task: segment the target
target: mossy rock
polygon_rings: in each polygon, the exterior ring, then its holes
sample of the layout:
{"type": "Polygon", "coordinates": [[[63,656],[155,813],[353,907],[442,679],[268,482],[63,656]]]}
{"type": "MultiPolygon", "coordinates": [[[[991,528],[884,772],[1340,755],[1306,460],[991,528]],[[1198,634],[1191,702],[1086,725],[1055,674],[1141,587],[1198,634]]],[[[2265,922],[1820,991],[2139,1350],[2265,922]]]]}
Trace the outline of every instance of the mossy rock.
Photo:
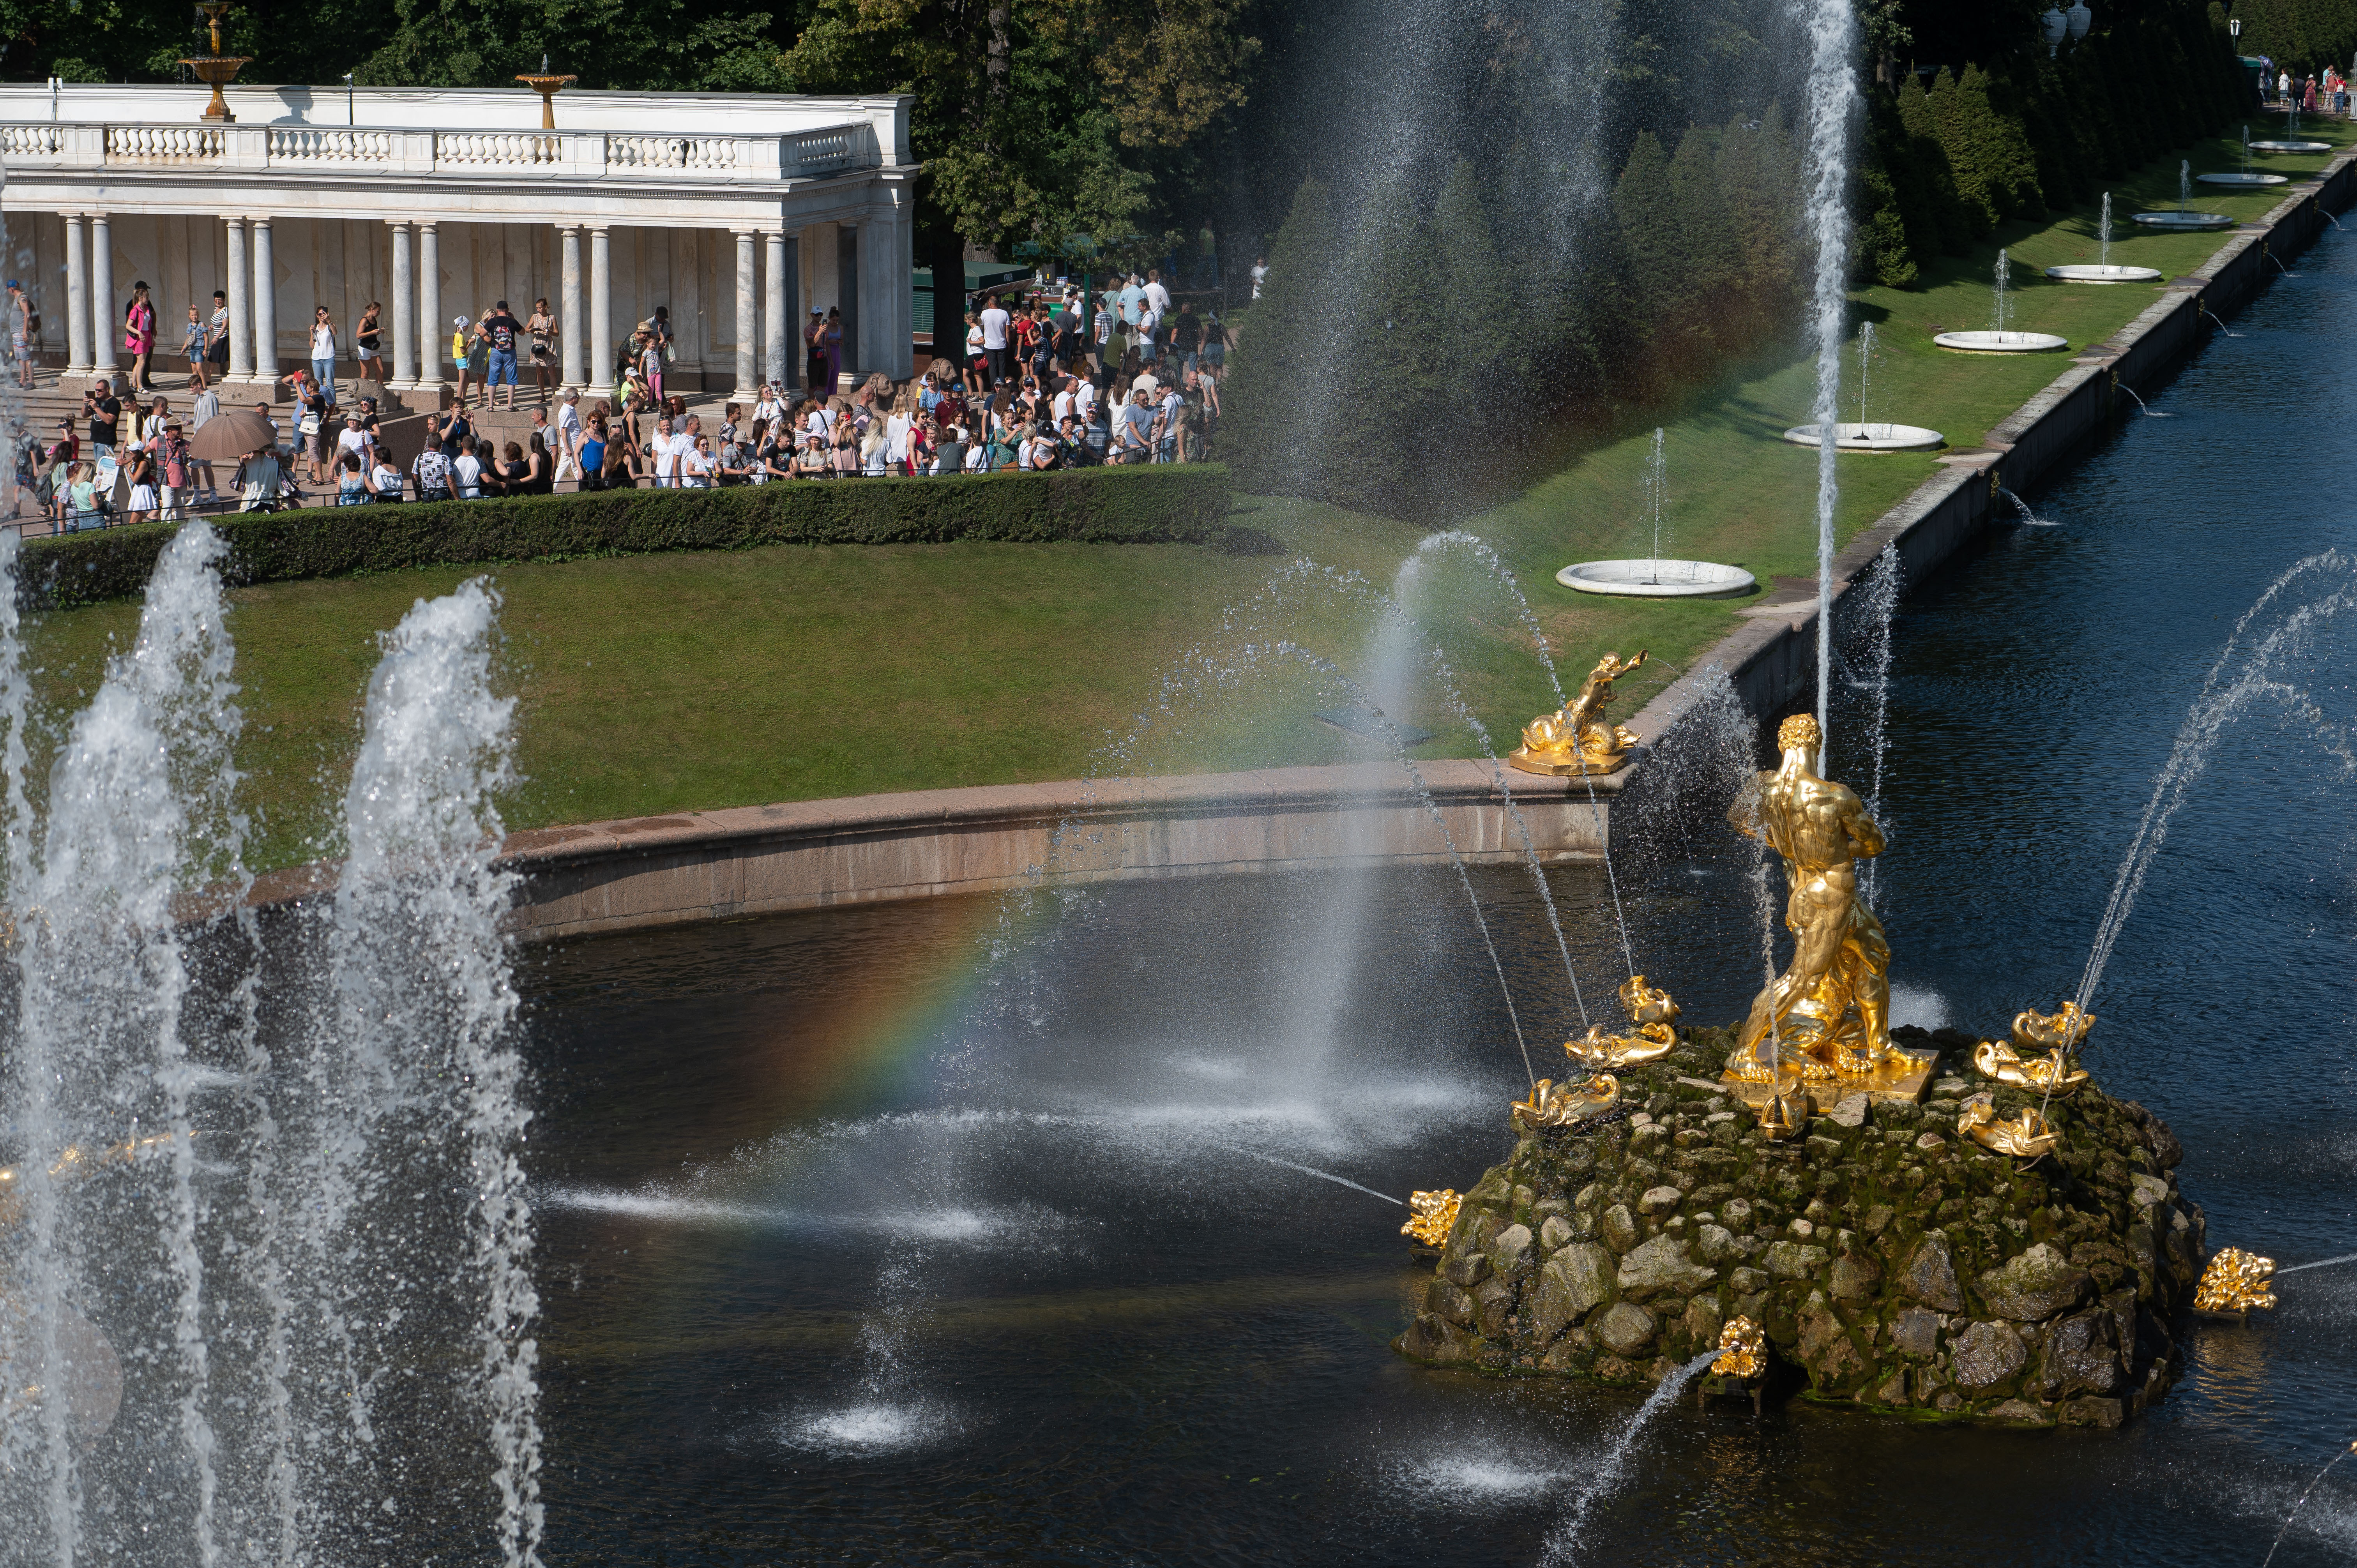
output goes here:
{"type": "Polygon", "coordinates": [[[1937,1050],[1967,1089],[1932,1106],[1876,1106],[1857,1128],[1820,1116],[1792,1143],[1764,1140],[1749,1111],[1714,1087],[1733,1039],[1726,1029],[1693,1028],[1663,1060],[1621,1073],[1624,1114],[1604,1122],[1526,1135],[1470,1189],[1422,1304],[1394,1348],[1425,1363],[1632,1386],[1656,1381],[1714,1344],[1719,1324],[1739,1313],[1763,1325],[1776,1355],[1805,1376],[1807,1398],[1921,1420],[1970,1420],[2007,1425],[2119,1425],[2163,1394],[2181,1365],[2170,1324],[2199,1274],[2205,1217],[2177,1187],[2181,1146],[2157,1116],[2090,1083],[2047,1111],[2064,1143],[2053,1155],[2026,1166],[1957,1136],[1953,1101],[1986,1089],[2003,1116],[2035,1099],[1981,1079],[1968,1067],[1968,1035],[1894,1030],[1910,1050],[1937,1050]]]}

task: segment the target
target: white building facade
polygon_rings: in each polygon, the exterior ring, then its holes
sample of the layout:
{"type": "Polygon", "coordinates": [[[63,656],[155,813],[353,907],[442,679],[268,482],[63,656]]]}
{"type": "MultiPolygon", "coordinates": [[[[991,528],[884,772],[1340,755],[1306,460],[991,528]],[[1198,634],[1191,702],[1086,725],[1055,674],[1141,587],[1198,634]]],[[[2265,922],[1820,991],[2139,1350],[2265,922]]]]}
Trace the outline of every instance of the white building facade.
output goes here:
{"type": "Polygon", "coordinates": [[[388,391],[416,406],[436,403],[452,380],[451,323],[506,299],[520,320],[544,296],[557,319],[564,383],[604,397],[633,326],[664,305],[676,338],[671,384],[716,392],[802,379],[802,329],[813,306],[843,314],[845,371],[910,374],[914,164],[909,156],[909,99],[571,91],[554,99],[555,130],[542,129],[543,100],[530,90],[230,88],[231,124],[202,120],[210,91],[199,87],[0,84],[0,206],[6,275],[23,280],[43,313],[43,342],[71,377],[124,364],[123,316],[135,282],[146,281],[158,312],[157,353],[177,356],[189,304],[209,316],[216,288],[228,295],[231,383],[256,383],[308,362],[314,306],[330,309],[347,376],[354,328],[371,301],[381,303],[388,391]]]}

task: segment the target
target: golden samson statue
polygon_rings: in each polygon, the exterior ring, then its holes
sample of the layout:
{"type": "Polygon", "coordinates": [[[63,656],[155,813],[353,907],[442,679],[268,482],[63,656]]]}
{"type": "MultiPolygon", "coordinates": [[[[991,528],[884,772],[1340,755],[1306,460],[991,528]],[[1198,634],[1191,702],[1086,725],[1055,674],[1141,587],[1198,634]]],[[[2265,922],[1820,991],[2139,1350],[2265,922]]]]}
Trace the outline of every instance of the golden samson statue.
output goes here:
{"type": "Polygon", "coordinates": [[[1727,1063],[1727,1077],[1742,1084],[1771,1086],[1792,1076],[1812,1085],[1863,1078],[1862,1089],[1914,1100],[1931,1064],[1893,1047],[1889,1035],[1889,950],[1882,928],[1857,891],[1857,862],[1883,853],[1885,837],[1852,789],[1816,773],[1822,735],[1814,716],[1801,714],[1784,720],[1777,735],[1782,761],[1775,770],[1760,774],[1727,813],[1738,831],[1764,842],[1783,858],[1789,891],[1784,921],[1796,941],[1792,963],[1756,997],[1727,1063]]]}
{"type": "Polygon", "coordinates": [[[1605,709],[1611,700],[1613,681],[1636,671],[1648,658],[1642,649],[1624,663],[1614,651],[1604,654],[1569,702],[1555,714],[1542,715],[1523,730],[1523,746],[1508,755],[1507,763],[1522,771],[1555,776],[1587,773],[1609,774],[1626,765],[1640,736],[1605,718],[1605,709]]]}

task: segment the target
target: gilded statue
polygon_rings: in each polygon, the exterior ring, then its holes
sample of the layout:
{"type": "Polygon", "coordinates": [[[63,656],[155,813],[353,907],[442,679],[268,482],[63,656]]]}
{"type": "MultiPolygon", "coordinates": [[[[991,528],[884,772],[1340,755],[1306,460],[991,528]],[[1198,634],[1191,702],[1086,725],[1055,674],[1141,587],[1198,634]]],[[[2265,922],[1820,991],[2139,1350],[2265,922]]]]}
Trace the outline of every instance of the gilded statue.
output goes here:
{"type": "Polygon", "coordinates": [[[2273,1309],[2277,1304],[2272,1290],[2276,1261],[2228,1246],[2212,1257],[2197,1286],[2193,1305],[2197,1312],[2243,1314],[2254,1309],[2273,1309]]]}
{"type": "Polygon", "coordinates": [[[1983,1076],[2003,1083],[2066,1097],[2090,1078],[2086,1071],[2074,1066],[2060,1046],[2047,1057],[2024,1059],[2008,1044],[1982,1040],[1972,1054],[1973,1065],[1983,1076]]]}
{"type": "Polygon", "coordinates": [[[1604,1024],[1593,1025],[1583,1037],[1566,1043],[1564,1047],[1578,1065],[1592,1069],[1617,1069],[1656,1060],[1668,1054],[1678,1043],[1674,1025],[1681,1011],[1666,991],[1648,986],[1644,975],[1632,975],[1619,990],[1620,1000],[1637,1026],[1629,1036],[1608,1035],[1604,1024]]]}
{"type": "Polygon", "coordinates": [[[1582,1083],[1565,1082],[1559,1085],[1543,1078],[1534,1083],[1529,1100],[1515,1102],[1510,1110],[1514,1127],[1524,1133],[1573,1124],[1606,1113],[1620,1104],[1620,1088],[1618,1079],[1609,1073],[1597,1073],[1582,1083]]]}
{"type": "Polygon", "coordinates": [[[1648,655],[1642,649],[1624,663],[1616,652],[1607,651],[1573,696],[1559,711],[1537,718],[1523,731],[1523,746],[1509,755],[1508,764],[1523,771],[1550,775],[1590,773],[1609,774],[1625,766],[1640,736],[1606,718],[1605,709],[1611,700],[1613,682],[1641,668],[1648,655]]]}
{"type": "Polygon", "coordinates": [[[1411,1217],[1401,1226],[1401,1233],[1426,1246],[1437,1247],[1443,1245],[1458,1217],[1461,1204],[1460,1196],[1452,1189],[1444,1188],[1437,1191],[1412,1191],[1408,1203],[1411,1217]]]}
{"type": "Polygon", "coordinates": [[[1812,1096],[1792,1079],[1782,1079],[1758,1107],[1760,1130],[1770,1141],[1787,1141],[1798,1135],[1810,1119],[1813,1107],[1812,1096]]]}
{"type": "Polygon", "coordinates": [[[1822,735],[1813,715],[1787,717],[1778,730],[1781,766],[1761,775],[1728,811],[1730,824],[1766,843],[1782,857],[1789,887],[1784,922],[1796,940],[1792,963],[1755,999],[1728,1062],[1728,1075],[1741,1082],[1775,1082],[1779,1061],[1810,1083],[1918,1065],[1891,1045],[1889,1032],[1889,951],[1882,929],[1857,889],[1857,862],[1883,853],[1884,836],[1853,790],[1815,772],[1822,735]]]}
{"type": "MultiPolygon", "coordinates": [[[[172,1143],[175,1135],[167,1133],[94,1148],[69,1145],[48,1169],[51,1179],[59,1183],[91,1173],[107,1165],[134,1163],[146,1150],[172,1143]]],[[[12,1228],[24,1216],[25,1194],[20,1166],[0,1167],[0,1235],[12,1228]]],[[[191,1138],[199,1134],[192,1130],[191,1138]]]]}
{"type": "Polygon", "coordinates": [[[2053,1015],[2041,1015],[2027,1009],[2017,1015],[2011,1026],[2011,1043],[2018,1049],[2031,1051],[2073,1051],[2098,1020],[2092,1014],[2082,1014],[2074,1001],[2066,1001],[2053,1015]]]}
{"type": "Polygon", "coordinates": [[[1709,1367],[1709,1376],[1728,1377],[1748,1380],[1760,1377],[1766,1370],[1768,1349],[1766,1336],[1760,1326],[1739,1315],[1725,1324],[1717,1342],[1718,1356],[1709,1367]]]}
{"type": "Polygon", "coordinates": [[[2059,1146],[2062,1137],[2035,1107],[2025,1107],[2015,1119],[1999,1119],[1991,1096],[1985,1092],[1974,1095],[1963,1103],[1957,1122],[1957,1132],[1994,1152],[2027,1159],[2037,1159],[2059,1146]]]}

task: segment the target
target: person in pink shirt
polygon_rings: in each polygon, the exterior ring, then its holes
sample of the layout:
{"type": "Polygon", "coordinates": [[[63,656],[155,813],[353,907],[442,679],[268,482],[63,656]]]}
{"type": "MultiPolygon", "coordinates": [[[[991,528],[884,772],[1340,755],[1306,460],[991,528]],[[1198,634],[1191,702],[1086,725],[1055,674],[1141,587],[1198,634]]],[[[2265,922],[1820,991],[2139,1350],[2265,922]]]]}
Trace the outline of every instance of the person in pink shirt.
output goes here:
{"type": "Polygon", "coordinates": [[[123,347],[135,357],[130,380],[134,390],[148,392],[156,391],[151,371],[151,360],[156,340],[156,312],[150,297],[149,285],[143,281],[135,284],[134,294],[125,314],[123,347]]]}

